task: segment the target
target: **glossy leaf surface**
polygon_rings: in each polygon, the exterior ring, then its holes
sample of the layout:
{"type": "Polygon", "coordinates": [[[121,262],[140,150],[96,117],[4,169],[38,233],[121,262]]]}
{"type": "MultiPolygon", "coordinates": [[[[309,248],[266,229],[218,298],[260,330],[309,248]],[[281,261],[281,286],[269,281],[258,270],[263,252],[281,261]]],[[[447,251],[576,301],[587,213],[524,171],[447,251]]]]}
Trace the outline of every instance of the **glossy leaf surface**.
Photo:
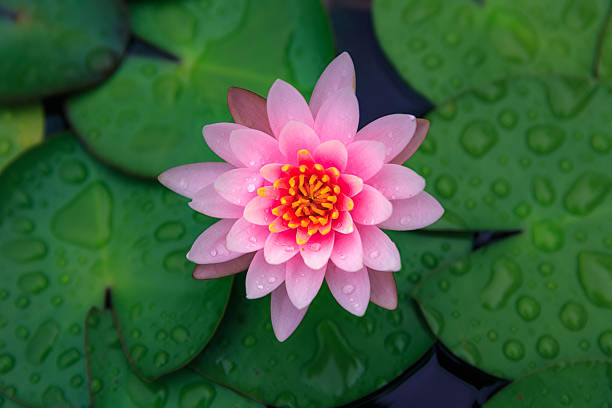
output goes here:
{"type": "Polygon", "coordinates": [[[0,171],[5,167],[22,152],[32,146],[40,142],[43,138],[44,124],[43,110],[41,105],[37,104],[14,108],[4,108],[0,107],[0,171]]]}

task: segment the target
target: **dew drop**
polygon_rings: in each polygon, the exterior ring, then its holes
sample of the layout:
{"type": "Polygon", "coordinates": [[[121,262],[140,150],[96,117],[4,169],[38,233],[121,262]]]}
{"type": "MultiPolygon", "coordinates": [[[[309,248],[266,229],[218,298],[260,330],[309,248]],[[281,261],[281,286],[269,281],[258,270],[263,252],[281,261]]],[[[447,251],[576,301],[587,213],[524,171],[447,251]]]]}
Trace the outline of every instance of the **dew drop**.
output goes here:
{"type": "Polygon", "coordinates": [[[208,407],[213,407],[213,402],[216,396],[216,392],[213,386],[205,383],[196,383],[194,384],[186,385],[180,390],[179,403],[179,408],[208,407]]]}
{"type": "Polygon", "coordinates": [[[411,336],[404,332],[396,332],[387,336],[384,341],[385,349],[391,354],[397,356],[403,354],[407,350],[411,343],[411,336]]]}
{"type": "Polygon", "coordinates": [[[544,335],[539,338],[536,349],[539,355],[544,358],[548,359],[552,359],[556,357],[559,353],[559,343],[552,336],[548,335],[544,335]]]}
{"type": "Polygon", "coordinates": [[[551,221],[544,220],[539,222],[534,225],[532,233],[532,241],[537,248],[545,252],[555,252],[562,248],[564,244],[564,234],[562,229],[551,221]]]}
{"type": "Polygon", "coordinates": [[[516,262],[507,256],[502,256],[495,261],[491,268],[491,274],[489,280],[480,297],[482,306],[489,310],[495,310],[503,307],[507,302],[511,296],[522,285],[522,274],[520,268],[516,262]]]}
{"type": "Polygon", "coordinates": [[[346,284],[342,289],[343,294],[345,295],[349,295],[353,293],[355,289],[356,288],[352,285],[350,284],[346,284]]]}
{"type": "Polygon", "coordinates": [[[577,331],[583,329],[587,322],[587,312],[585,308],[580,304],[572,301],[568,301],[562,308],[560,312],[560,319],[563,325],[568,329],[572,331],[577,331]]]}
{"type": "Polygon", "coordinates": [[[612,256],[602,252],[581,251],[578,255],[578,270],[579,280],[585,293],[590,301],[596,306],[605,308],[612,309],[612,256]]]}
{"type": "Polygon", "coordinates": [[[509,359],[513,361],[517,361],[522,359],[524,357],[525,351],[523,344],[517,340],[512,339],[507,341],[504,345],[503,348],[504,355],[509,359]]]}
{"type": "Polygon", "coordinates": [[[537,300],[530,296],[522,296],[517,300],[516,307],[517,311],[522,318],[527,321],[531,321],[535,319],[539,316],[541,308],[537,300]]]}
{"type": "Polygon", "coordinates": [[[168,353],[167,353],[163,351],[157,353],[154,357],[154,365],[159,368],[163,367],[164,366],[168,363],[168,359],[169,359],[168,353]]]}

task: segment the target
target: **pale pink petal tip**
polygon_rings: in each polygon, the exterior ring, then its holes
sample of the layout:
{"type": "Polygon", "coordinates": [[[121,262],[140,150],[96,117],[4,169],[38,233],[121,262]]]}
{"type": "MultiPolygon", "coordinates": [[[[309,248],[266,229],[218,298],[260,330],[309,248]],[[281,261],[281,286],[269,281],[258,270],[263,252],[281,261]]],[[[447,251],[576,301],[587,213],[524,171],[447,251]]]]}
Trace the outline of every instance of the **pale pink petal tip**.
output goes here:
{"type": "Polygon", "coordinates": [[[285,282],[288,296],[295,307],[299,309],[307,307],[312,301],[318,292],[325,276],[326,266],[319,269],[312,269],[307,266],[300,257],[294,257],[286,265],[286,269],[285,282]]]}
{"type": "Polygon", "coordinates": [[[247,298],[252,299],[262,297],[266,295],[275,289],[285,281],[285,264],[275,265],[268,264],[265,260],[263,253],[260,249],[255,255],[249,267],[246,277],[246,294],[247,298]]]}
{"type": "Polygon", "coordinates": [[[247,269],[253,258],[253,254],[245,254],[235,259],[221,263],[197,265],[194,269],[193,276],[195,279],[202,280],[215,279],[239,273],[247,269]]]}
{"type": "Polygon", "coordinates": [[[436,222],[444,214],[444,209],[437,200],[426,192],[424,191],[413,197],[408,199],[392,201],[393,210],[390,217],[379,224],[381,228],[406,231],[424,228],[436,222]]]}
{"type": "Polygon", "coordinates": [[[205,125],[202,131],[205,140],[210,149],[222,159],[236,167],[243,167],[242,163],[235,155],[231,149],[229,141],[230,135],[234,130],[243,129],[248,129],[245,127],[235,123],[213,123],[215,124],[205,125]]]}
{"type": "Polygon", "coordinates": [[[208,216],[218,218],[231,218],[236,219],[242,216],[244,209],[243,207],[230,203],[218,194],[215,189],[213,184],[210,184],[202,189],[193,196],[193,200],[188,205],[193,209],[208,216]]]}
{"type": "Polygon", "coordinates": [[[206,163],[196,163],[183,165],[169,169],[158,176],[159,182],[169,189],[181,195],[192,199],[198,191],[210,184],[214,182],[217,177],[233,168],[230,164],[219,162],[208,162],[206,163]]]}
{"type": "Polygon", "coordinates": [[[351,214],[352,218],[359,224],[374,225],[381,223],[391,216],[393,209],[392,203],[376,189],[366,184],[360,193],[353,197],[354,204],[354,208],[351,214]]]}
{"type": "Polygon", "coordinates": [[[424,140],[427,134],[430,127],[430,122],[425,119],[418,118],[416,121],[416,129],[413,136],[403,150],[397,154],[397,156],[392,159],[390,163],[402,164],[408,160],[418,149],[424,140]]]}
{"type": "Polygon", "coordinates": [[[236,221],[231,219],[222,219],[209,227],[197,238],[187,255],[187,259],[198,264],[205,264],[225,262],[236,258],[242,255],[242,253],[231,251],[226,245],[226,237],[236,221]]]}
{"type": "Polygon", "coordinates": [[[389,162],[404,150],[413,138],[417,127],[417,120],[413,115],[405,114],[393,114],[379,118],[362,128],[356,135],[356,140],[370,140],[379,142],[384,144],[386,149],[384,162],[389,162]]]}
{"type": "Polygon", "coordinates": [[[317,114],[314,124],[314,129],[322,141],[337,140],[347,145],[351,143],[354,139],[356,134],[359,120],[359,110],[358,103],[353,87],[347,87],[339,90],[329,96],[317,114]]]}
{"type": "Polygon", "coordinates": [[[385,309],[392,310],[396,308],[398,303],[397,294],[397,289],[395,279],[393,272],[384,272],[368,269],[368,275],[369,273],[371,292],[370,299],[372,302],[385,309]]]}
{"type": "Polygon", "coordinates": [[[310,101],[310,106],[313,116],[317,116],[319,110],[331,94],[340,89],[347,87],[355,88],[355,73],[353,61],[347,52],[343,52],[330,63],[323,72],[317,82],[313,91],[310,101]]]}
{"type": "Polygon", "coordinates": [[[300,309],[295,307],[289,298],[284,284],[273,291],[271,297],[271,319],[273,328],[275,335],[279,341],[283,342],[292,334],[299,325],[307,311],[307,307],[300,309]]]}
{"type": "Polygon", "coordinates": [[[281,131],[290,120],[297,121],[309,127],[313,127],[314,121],[310,109],[303,97],[293,86],[284,81],[277,79],[270,88],[267,100],[267,110],[270,127],[277,138],[281,131]]]}
{"type": "Polygon", "coordinates": [[[359,225],[358,230],[363,244],[364,264],[370,268],[381,271],[399,271],[401,268],[401,260],[399,252],[394,242],[381,230],[377,226],[359,225]]]}
{"type": "Polygon", "coordinates": [[[395,164],[385,164],[379,172],[368,181],[368,184],[378,190],[387,198],[391,200],[405,199],[413,197],[422,192],[425,186],[425,179],[409,168],[395,164]]]}
{"type": "Polygon", "coordinates": [[[350,272],[344,271],[330,264],[326,273],[326,281],[333,296],[340,305],[349,312],[358,316],[364,316],[370,299],[370,280],[366,268],[362,268],[355,272],[350,272]]]}
{"type": "Polygon", "coordinates": [[[300,252],[304,262],[310,269],[320,269],[326,265],[331,255],[334,244],[334,239],[335,235],[334,231],[332,231],[326,235],[316,234],[309,239],[308,242],[300,247],[300,252]]]}

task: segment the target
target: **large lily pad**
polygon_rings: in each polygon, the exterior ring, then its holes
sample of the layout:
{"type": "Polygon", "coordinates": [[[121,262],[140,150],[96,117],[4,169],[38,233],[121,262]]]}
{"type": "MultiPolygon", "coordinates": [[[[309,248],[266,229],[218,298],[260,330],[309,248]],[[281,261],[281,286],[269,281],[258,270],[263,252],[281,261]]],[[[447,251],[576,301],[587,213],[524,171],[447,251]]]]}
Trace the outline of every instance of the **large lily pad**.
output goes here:
{"type": "Polygon", "coordinates": [[[317,77],[334,54],[329,22],[319,0],[216,0],[203,3],[195,0],[166,1],[139,1],[131,4],[132,22],[136,34],[178,58],[178,62],[147,57],[129,57],[110,81],[97,89],[74,98],[68,102],[68,114],[71,122],[90,149],[101,158],[129,172],[144,176],[154,176],[170,167],[189,162],[220,160],[199,138],[203,124],[232,120],[227,107],[226,90],[232,86],[246,88],[264,95],[276,78],[284,78],[306,94],[311,91],[317,77]]]}
{"type": "Polygon", "coordinates": [[[84,88],[102,80],[118,65],[127,43],[129,32],[127,10],[122,0],[92,0],[84,2],[80,0],[45,1],[37,0],[3,0],[0,6],[0,55],[4,56],[0,69],[0,102],[34,99],[71,90],[84,88]]]}
{"type": "Polygon", "coordinates": [[[488,408],[535,407],[560,408],[569,406],[580,407],[608,407],[612,399],[612,363],[601,361],[583,361],[585,362],[563,363],[537,371],[519,379],[503,389],[484,405],[488,408]]]}
{"type": "Polygon", "coordinates": [[[376,0],[372,6],[376,33],[384,50],[402,77],[431,101],[438,104],[475,86],[491,81],[521,74],[555,73],[586,76],[593,72],[601,32],[608,17],[607,11],[610,5],[609,0],[571,0],[567,1],[545,0],[488,0],[484,1],[466,0],[447,1],[441,0],[376,0]]]}
{"type": "Polygon", "coordinates": [[[43,110],[41,105],[37,104],[20,107],[10,108],[0,108],[0,171],[3,169],[23,151],[40,142],[43,138],[44,124],[43,110]]]}
{"type": "Polygon", "coordinates": [[[177,372],[151,383],[144,382],[132,369],[122,349],[111,311],[104,311],[94,308],[89,312],[86,329],[88,376],[92,394],[92,406],[100,408],[117,407],[153,407],[158,408],[169,407],[192,408],[257,408],[261,405],[219,385],[213,384],[187,369],[177,372]]]}
{"type": "Polygon", "coordinates": [[[71,135],[62,135],[48,141],[24,154],[5,170],[0,180],[0,333],[3,342],[0,351],[0,388],[15,389],[15,398],[34,406],[69,405],[86,407],[88,399],[83,344],[83,326],[87,312],[92,305],[103,306],[106,297],[114,305],[125,346],[135,367],[145,376],[154,377],[177,369],[193,358],[207,342],[218,325],[229,297],[231,278],[207,282],[195,282],[191,276],[192,266],[185,261],[185,253],[194,237],[212,222],[206,218],[195,218],[184,210],[185,201],[155,183],[133,180],[103,166],[86,153],[71,135]]]}
{"type": "Polygon", "coordinates": [[[224,384],[263,402],[276,406],[335,406],[344,404],[364,396],[383,386],[419,360],[433,343],[432,336],[424,325],[414,303],[410,297],[410,292],[423,273],[468,252],[471,246],[470,234],[442,235],[422,233],[390,232],[390,237],[399,245],[403,269],[396,273],[399,301],[398,309],[390,312],[371,303],[364,317],[356,317],[343,310],[336,302],[325,284],[314,300],[301,324],[286,342],[280,343],[275,339],[270,321],[270,297],[254,300],[245,299],[244,276],[238,275],[226,315],[213,340],[193,364],[197,371],[219,383],[224,384]]]}
{"type": "Polygon", "coordinates": [[[430,117],[433,124],[429,140],[410,161],[427,176],[446,209],[446,228],[521,230],[520,234],[475,252],[459,264],[428,276],[414,292],[431,328],[456,355],[486,371],[504,377],[515,377],[552,362],[578,358],[612,357],[612,324],[610,318],[612,283],[612,237],[609,227],[612,208],[610,168],[612,147],[610,105],[612,101],[612,90],[592,82],[549,78],[502,81],[491,87],[470,92],[455,102],[442,107],[430,117]]]}

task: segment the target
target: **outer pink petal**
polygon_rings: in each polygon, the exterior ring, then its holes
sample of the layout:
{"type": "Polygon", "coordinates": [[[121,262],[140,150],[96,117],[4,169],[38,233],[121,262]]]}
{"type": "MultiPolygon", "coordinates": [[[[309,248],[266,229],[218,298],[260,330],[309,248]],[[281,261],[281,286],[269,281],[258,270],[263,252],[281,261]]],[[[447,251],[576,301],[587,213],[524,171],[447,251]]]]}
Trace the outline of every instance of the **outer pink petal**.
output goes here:
{"type": "Polygon", "coordinates": [[[334,297],[341,306],[349,312],[357,316],[362,316],[364,315],[370,300],[370,282],[367,269],[363,268],[355,272],[348,272],[329,264],[325,277],[326,281],[331,292],[334,297]]]}
{"type": "Polygon", "coordinates": [[[325,276],[326,266],[319,269],[312,269],[307,266],[300,257],[295,257],[286,263],[286,271],[285,282],[287,290],[287,294],[296,308],[301,309],[307,307],[312,301],[318,292],[325,276]]]}
{"type": "Polygon", "coordinates": [[[227,248],[235,252],[246,253],[256,251],[263,247],[269,234],[270,234],[267,227],[256,225],[249,222],[243,218],[239,218],[234,224],[227,234],[226,239],[227,248]]]}
{"type": "Polygon", "coordinates": [[[353,197],[354,205],[351,215],[354,221],[360,224],[373,225],[379,224],[391,216],[393,209],[391,202],[384,197],[379,191],[369,185],[365,184],[362,191],[360,193],[353,197]]]}
{"type": "Polygon", "coordinates": [[[271,233],[266,240],[264,247],[264,253],[266,262],[273,264],[280,264],[286,262],[297,254],[299,250],[299,247],[296,242],[296,234],[295,230],[291,229],[277,233],[271,233]]]}
{"type": "Polygon", "coordinates": [[[274,135],[278,138],[283,129],[289,121],[298,121],[310,127],[314,124],[313,118],[310,110],[302,95],[292,86],[284,81],[277,79],[269,90],[267,102],[267,110],[269,123],[274,135]]]}
{"type": "Polygon", "coordinates": [[[193,272],[193,277],[200,280],[215,279],[235,274],[243,271],[248,268],[253,258],[253,254],[244,254],[244,255],[229,261],[221,263],[197,265],[196,266],[193,272]]]}
{"type": "Polygon", "coordinates": [[[300,247],[300,253],[305,264],[312,269],[319,269],[326,265],[330,257],[334,243],[334,239],[335,233],[332,231],[325,235],[319,234],[312,235],[308,241],[308,242],[300,247]]]}
{"type": "Polygon", "coordinates": [[[411,198],[422,192],[425,186],[425,179],[409,168],[395,164],[385,164],[379,172],[368,181],[368,184],[378,190],[387,198],[391,200],[411,198]]]}
{"type": "Polygon", "coordinates": [[[335,167],[342,172],[346,167],[348,156],[347,150],[344,144],[336,140],[332,140],[321,143],[315,150],[313,155],[316,162],[322,165],[326,168],[331,167],[335,167]]]}
{"type": "Polygon", "coordinates": [[[366,181],[380,171],[384,163],[385,153],[385,148],[384,144],[374,141],[365,140],[354,142],[347,147],[348,153],[348,164],[344,172],[358,176],[366,181]]]}
{"type": "Polygon", "coordinates": [[[348,211],[341,211],[338,218],[334,220],[332,226],[333,230],[338,232],[341,234],[351,234],[354,230],[354,223],[350,214],[348,211]]]}
{"type": "Polygon", "coordinates": [[[416,119],[414,116],[406,114],[392,114],[378,119],[363,127],[356,135],[356,140],[374,140],[383,143],[386,147],[385,162],[389,162],[401,152],[409,143],[415,133],[417,125],[416,119]]]}
{"type": "Polygon", "coordinates": [[[331,259],[334,264],[345,271],[353,272],[363,268],[363,247],[359,232],[355,228],[354,231],[348,234],[336,234],[334,246],[331,256],[331,259]]]}
{"type": "Polygon", "coordinates": [[[314,129],[322,141],[337,140],[345,144],[349,144],[354,140],[358,125],[359,119],[359,110],[357,98],[353,87],[347,87],[341,89],[330,95],[320,109],[316,117],[314,124],[314,129]]]}
{"type": "Polygon", "coordinates": [[[379,306],[389,310],[392,310],[396,308],[398,303],[397,296],[397,291],[395,277],[393,272],[385,272],[368,269],[371,291],[370,300],[379,306]]]}
{"type": "Polygon", "coordinates": [[[236,205],[245,206],[253,197],[257,196],[257,189],[263,185],[264,179],[257,170],[248,168],[238,168],[227,172],[216,178],[214,186],[216,191],[226,200],[236,205]]]}
{"type": "Polygon", "coordinates": [[[244,209],[244,218],[248,221],[254,224],[266,226],[276,219],[277,217],[270,212],[276,201],[274,200],[257,196],[250,201],[249,202],[244,209]]]}
{"type": "Polygon", "coordinates": [[[244,207],[233,204],[221,197],[216,191],[213,184],[210,184],[196,193],[189,205],[193,209],[208,216],[218,218],[232,218],[234,219],[242,217],[244,207]]]}
{"type": "Polygon", "coordinates": [[[235,123],[243,125],[249,128],[256,129],[271,135],[272,133],[268,120],[266,106],[266,99],[257,94],[242,88],[232,87],[228,89],[227,101],[228,99],[228,107],[235,123]]]}
{"type": "Polygon", "coordinates": [[[209,162],[205,163],[198,163],[188,164],[172,168],[167,170],[158,176],[158,179],[161,184],[173,191],[185,197],[192,198],[200,190],[206,186],[214,182],[217,177],[234,168],[230,164],[219,162],[209,162]]]}
{"type": "Polygon", "coordinates": [[[320,142],[318,137],[312,128],[300,122],[295,121],[291,121],[281,130],[279,137],[279,146],[280,150],[285,156],[288,162],[293,164],[297,164],[297,151],[304,149],[313,152],[320,142]]]}
{"type": "Polygon", "coordinates": [[[430,123],[427,119],[416,119],[416,129],[414,135],[409,142],[400,153],[399,153],[389,162],[397,164],[402,164],[405,162],[415,153],[422,143],[426,136],[430,126],[430,123]]]}
{"type": "Polygon", "coordinates": [[[360,177],[349,174],[341,174],[338,183],[340,188],[343,193],[350,197],[352,197],[362,191],[363,187],[363,181],[360,177]]]}
{"type": "Polygon", "coordinates": [[[365,265],[373,269],[381,271],[397,271],[401,269],[401,260],[399,252],[396,246],[390,238],[385,233],[375,226],[360,225],[358,228],[361,238],[363,246],[364,261],[365,265]]]}
{"type": "Polygon", "coordinates": [[[187,259],[195,263],[200,264],[219,263],[228,261],[236,258],[242,255],[242,253],[230,250],[226,245],[226,236],[236,221],[228,219],[223,219],[212,225],[201,234],[200,234],[187,254],[187,259]]]}
{"type": "Polygon", "coordinates": [[[355,75],[354,66],[351,57],[346,51],[338,56],[328,65],[319,78],[313,91],[310,101],[310,106],[313,116],[316,117],[319,110],[331,94],[340,89],[347,87],[355,88],[355,75]]]}
{"type": "Polygon", "coordinates": [[[275,265],[268,264],[265,260],[263,251],[259,250],[255,255],[248,269],[246,277],[246,292],[247,298],[252,299],[261,297],[266,295],[275,289],[285,281],[285,264],[275,265]]]}
{"type": "Polygon", "coordinates": [[[289,299],[285,285],[283,284],[273,291],[271,297],[271,319],[273,328],[275,335],[279,341],[283,342],[290,336],[299,325],[307,311],[307,307],[298,310],[289,299]]]}
{"type": "Polygon", "coordinates": [[[252,129],[241,129],[232,132],[230,136],[230,146],[235,155],[245,166],[255,168],[258,170],[264,165],[268,163],[282,161],[283,159],[278,146],[278,141],[271,136],[263,132],[252,129]]]}
{"type": "Polygon", "coordinates": [[[260,169],[260,173],[264,178],[266,180],[272,183],[278,179],[281,175],[281,170],[284,164],[278,163],[271,163],[267,164],[260,169]]]}
{"type": "Polygon", "coordinates": [[[392,201],[393,210],[391,216],[387,219],[380,223],[380,227],[392,230],[412,230],[426,227],[437,221],[443,215],[444,210],[437,200],[424,191],[414,197],[409,199],[392,201]]]}
{"type": "Polygon", "coordinates": [[[244,126],[233,123],[215,123],[210,125],[204,126],[203,131],[204,139],[211,150],[224,160],[236,167],[241,167],[243,166],[240,160],[234,154],[230,147],[229,140],[231,132],[240,129],[246,129],[244,126]]]}

